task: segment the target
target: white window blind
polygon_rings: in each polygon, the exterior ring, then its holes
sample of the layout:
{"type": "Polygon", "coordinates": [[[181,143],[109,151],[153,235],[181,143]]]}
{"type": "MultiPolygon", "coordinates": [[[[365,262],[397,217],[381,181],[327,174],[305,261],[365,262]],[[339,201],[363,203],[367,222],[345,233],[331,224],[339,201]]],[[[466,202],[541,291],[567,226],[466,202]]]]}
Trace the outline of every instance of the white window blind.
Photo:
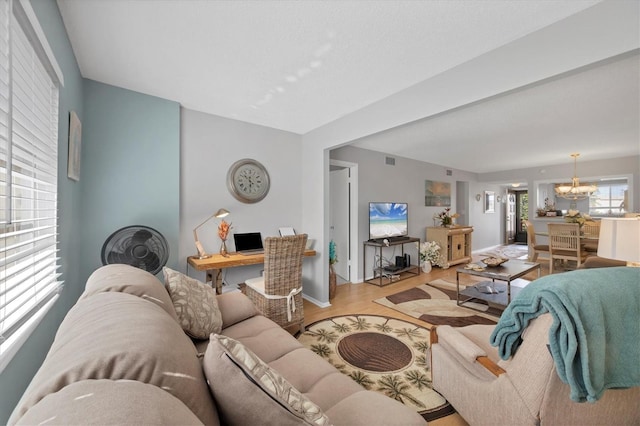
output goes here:
{"type": "Polygon", "coordinates": [[[35,40],[33,29],[22,22],[14,4],[9,0],[0,0],[0,115],[0,359],[19,342],[30,322],[57,294],[61,286],[58,273],[57,242],[58,89],[46,66],[48,62],[42,58],[42,48],[35,40]]]}

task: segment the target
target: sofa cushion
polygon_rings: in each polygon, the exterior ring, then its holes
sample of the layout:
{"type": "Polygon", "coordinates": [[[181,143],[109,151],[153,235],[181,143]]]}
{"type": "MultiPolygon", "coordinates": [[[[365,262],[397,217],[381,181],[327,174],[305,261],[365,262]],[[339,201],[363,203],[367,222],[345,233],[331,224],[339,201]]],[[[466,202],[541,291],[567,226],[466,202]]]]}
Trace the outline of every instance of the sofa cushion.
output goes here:
{"type": "Polygon", "coordinates": [[[286,331],[269,319],[261,315],[257,315],[246,320],[224,329],[221,333],[238,341],[244,345],[257,355],[264,362],[269,363],[296,349],[305,347],[301,343],[294,338],[286,331]]]}
{"type": "Polygon", "coordinates": [[[90,297],[95,294],[106,292],[119,292],[131,294],[152,302],[163,308],[171,317],[178,321],[178,319],[170,297],[162,282],[155,276],[146,271],[129,265],[119,264],[112,264],[101,267],[94,271],[88,279],[83,293],[79,299],[90,297]]]}
{"type": "Polygon", "coordinates": [[[399,402],[386,396],[376,392],[362,390],[349,396],[326,412],[333,421],[334,426],[360,426],[383,425],[424,426],[428,423],[416,412],[409,409],[399,402]]]}
{"type": "Polygon", "coordinates": [[[33,379],[14,412],[15,419],[19,418],[29,409],[49,394],[57,392],[74,382],[91,379],[134,380],[150,384],[162,388],[183,402],[204,424],[218,424],[218,419],[214,403],[209,392],[195,348],[178,324],[157,305],[129,294],[108,292],[80,300],[69,312],[61,324],[45,361],[33,379]]]}
{"type": "Polygon", "coordinates": [[[303,347],[291,351],[279,358],[269,363],[269,366],[276,370],[292,385],[324,410],[327,410],[351,394],[362,391],[363,387],[346,375],[342,373],[329,363],[313,352],[303,347]]]}
{"type": "Polygon", "coordinates": [[[240,343],[226,336],[212,335],[205,356],[203,365],[205,373],[221,414],[221,421],[226,424],[296,425],[300,424],[319,425],[329,425],[329,420],[319,407],[304,396],[276,372],[240,343]]]}
{"type": "Polygon", "coordinates": [[[231,326],[254,316],[259,315],[259,312],[249,298],[245,295],[238,291],[235,291],[221,294],[217,296],[218,305],[222,316],[223,329],[231,326]]]}
{"type": "Polygon", "coordinates": [[[47,395],[35,405],[18,421],[18,425],[54,424],[59,425],[109,425],[150,425],[157,424],[202,425],[201,421],[179,400],[166,391],[158,387],[136,381],[122,380],[84,380],[70,384],[59,391],[47,395]]]}
{"type": "Polygon", "coordinates": [[[165,279],[165,284],[169,293],[180,324],[185,332],[190,336],[197,339],[205,339],[212,333],[219,333],[222,328],[222,319],[214,289],[197,280],[164,266],[163,271],[165,279]]]}

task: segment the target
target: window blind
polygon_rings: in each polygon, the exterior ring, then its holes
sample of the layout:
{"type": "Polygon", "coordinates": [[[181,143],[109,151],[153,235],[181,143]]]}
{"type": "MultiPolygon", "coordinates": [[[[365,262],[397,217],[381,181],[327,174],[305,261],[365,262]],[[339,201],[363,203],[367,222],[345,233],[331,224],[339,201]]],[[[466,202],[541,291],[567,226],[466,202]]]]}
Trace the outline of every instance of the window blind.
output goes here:
{"type": "Polygon", "coordinates": [[[19,339],[29,321],[41,311],[57,294],[61,286],[58,273],[57,236],[58,89],[39,53],[43,50],[35,46],[28,28],[17,18],[10,0],[0,0],[0,96],[0,358],[19,339]]]}

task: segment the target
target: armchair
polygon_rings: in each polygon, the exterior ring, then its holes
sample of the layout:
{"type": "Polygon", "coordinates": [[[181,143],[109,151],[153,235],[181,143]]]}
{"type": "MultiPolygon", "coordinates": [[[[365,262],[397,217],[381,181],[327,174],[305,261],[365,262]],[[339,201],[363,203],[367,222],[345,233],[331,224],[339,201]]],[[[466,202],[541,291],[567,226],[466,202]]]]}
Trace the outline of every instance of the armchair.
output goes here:
{"type": "Polygon", "coordinates": [[[553,360],[547,346],[549,328],[552,322],[551,314],[546,313],[531,322],[523,334],[523,342],[515,355],[507,361],[500,360],[497,349],[488,344],[494,325],[475,325],[459,328],[440,326],[432,330],[432,372],[433,388],[445,397],[470,425],[602,425],[606,424],[625,425],[640,425],[640,412],[636,406],[640,398],[640,387],[625,389],[608,389],[597,403],[577,403],[569,399],[570,387],[561,381],[556,373],[553,360]]]}
{"type": "Polygon", "coordinates": [[[582,270],[560,275],[544,277],[529,285],[511,302],[498,325],[475,325],[459,328],[440,326],[432,330],[431,364],[433,388],[442,394],[471,425],[599,425],[608,424],[623,425],[640,424],[640,411],[637,406],[640,396],[638,356],[640,350],[636,345],[640,332],[637,321],[640,299],[639,273],[632,268],[582,270]],[[575,386],[579,376],[586,381],[578,383],[601,395],[592,402],[573,402],[575,388],[560,379],[558,371],[575,373],[568,381],[575,386]],[[510,357],[500,356],[505,346],[492,347],[492,339],[514,330],[521,330],[518,340],[506,339],[519,344],[510,357]],[[576,354],[561,352],[559,366],[552,355],[559,347],[571,348],[575,339],[580,343],[576,354]],[[600,377],[604,377],[602,394],[599,386],[591,387],[600,377]],[[631,383],[626,389],[610,389],[614,387],[625,387],[621,374],[631,383]],[[581,329],[574,338],[564,332],[575,329],[581,329]],[[576,369],[574,361],[579,361],[583,368],[576,369]],[[566,305],[565,309],[555,304],[556,300],[566,305]],[[588,360],[579,355],[589,352],[588,360]],[[599,316],[598,312],[608,312],[606,316],[599,316]],[[598,369],[605,364],[604,371],[598,369]]]}
{"type": "Polygon", "coordinates": [[[265,244],[264,276],[250,279],[245,281],[245,288],[246,294],[262,314],[284,328],[296,325],[304,332],[304,319],[302,295],[302,264],[307,238],[306,234],[292,236],[280,237],[266,237],[265,244]]]}

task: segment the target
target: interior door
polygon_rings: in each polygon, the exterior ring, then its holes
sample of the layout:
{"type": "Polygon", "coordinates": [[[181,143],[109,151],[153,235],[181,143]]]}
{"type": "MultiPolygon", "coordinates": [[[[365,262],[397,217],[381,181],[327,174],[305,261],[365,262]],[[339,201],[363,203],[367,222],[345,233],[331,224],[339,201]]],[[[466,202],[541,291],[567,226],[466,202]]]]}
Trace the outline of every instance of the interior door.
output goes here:
{"type": "Polygon", "coordinates": [[[330,238],[336,243],[336,254],[339,261],[333,266],[336,273],[343,281],[350,281],[350,270],[349,266],[350,262],[349,255],[350,257],[349,237],[350,233],[349,190],[349,168],[330,171],[330,191],[331,195],[330,210],[330,238]]]}

